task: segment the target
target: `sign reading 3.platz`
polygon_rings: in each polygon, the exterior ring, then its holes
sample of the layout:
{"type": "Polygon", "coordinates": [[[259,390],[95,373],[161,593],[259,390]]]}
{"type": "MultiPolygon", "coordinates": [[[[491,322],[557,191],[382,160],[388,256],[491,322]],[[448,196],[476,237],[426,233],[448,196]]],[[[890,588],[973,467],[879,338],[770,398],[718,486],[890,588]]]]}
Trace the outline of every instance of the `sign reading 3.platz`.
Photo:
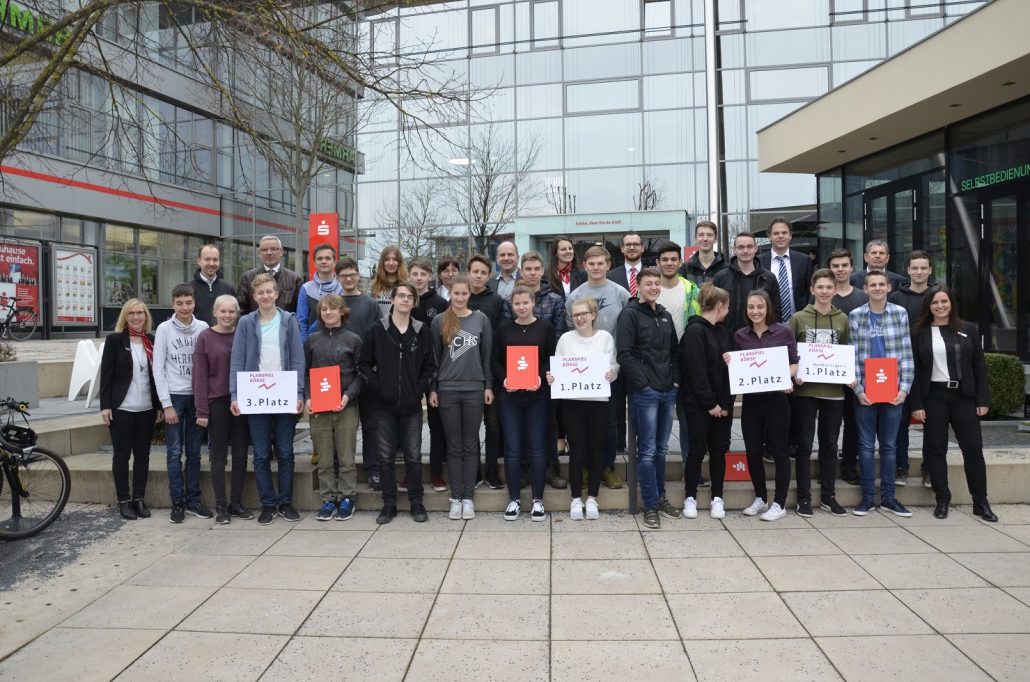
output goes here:
{"type": "Polygon", "coordinates": [[[297,373],[293,371],[279,371],[275,372],[237,372],[237,403],[242,414],[263,414],[282,413],[295,414],[297,410],[297,373]]]}

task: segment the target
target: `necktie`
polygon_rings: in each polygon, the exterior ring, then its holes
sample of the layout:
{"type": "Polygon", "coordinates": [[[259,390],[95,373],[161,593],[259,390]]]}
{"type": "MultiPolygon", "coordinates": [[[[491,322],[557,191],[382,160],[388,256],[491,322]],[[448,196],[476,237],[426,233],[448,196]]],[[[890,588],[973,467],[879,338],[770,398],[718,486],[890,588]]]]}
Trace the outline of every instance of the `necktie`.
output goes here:
{"type": "Polygon", "coordinates": [[[776,256],[779,263],[778,283],[780,294],[781,318],[784,323],[789,322],[794,312],[793,300],[791,295],[789,262],[786,255],[776,256]]]}
{"type": "Polygon", "coordinates": [[[637,296],[637,278],[636,267],[631,267],[629,271],[629,290],[631,297],[636,298],[637,296]]]}

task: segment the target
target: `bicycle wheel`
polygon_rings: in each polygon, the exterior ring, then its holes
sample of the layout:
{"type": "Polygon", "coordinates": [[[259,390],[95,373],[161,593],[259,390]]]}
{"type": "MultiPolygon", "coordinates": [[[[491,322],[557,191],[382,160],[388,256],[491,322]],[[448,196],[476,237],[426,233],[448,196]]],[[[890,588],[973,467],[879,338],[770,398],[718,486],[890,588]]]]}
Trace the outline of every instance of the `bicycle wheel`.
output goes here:
{"type": "Polygon", "coordinates": [[[33,309],[29,307],[20,307],[16,309],[14,316],[10,320],[8,328],[9,333],[12,339],[16,341],[22,341],[27,339],[32,336],[39,322],[38,317],[33,309]]]}
{"type": "Polygon", "coordinates": [[[26,538],[39,532],[55,521],[65,507],[70,494],[71,476],[68,467],[61,457],[43,448],[37,447],[31,455],[22,456],[14,455],[9,457],[3,473],[13,477],[15,481],[7,480],[6,493],[0,497],[0,540],[14,540],[26,538]]]}

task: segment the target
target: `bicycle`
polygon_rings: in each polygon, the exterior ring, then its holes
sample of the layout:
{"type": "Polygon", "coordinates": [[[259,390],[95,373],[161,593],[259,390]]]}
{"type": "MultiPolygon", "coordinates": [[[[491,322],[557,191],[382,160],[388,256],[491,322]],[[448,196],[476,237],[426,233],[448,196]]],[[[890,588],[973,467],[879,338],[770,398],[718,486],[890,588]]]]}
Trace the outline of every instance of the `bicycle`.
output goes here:
{"type": "Polygon", "coordinates": [[[37,534],[56,520],[63,510],[69,498],[71,485],[71,473],[62,458],[46,449],[36,445],[37,435],[28,425],[28,404],[8,398],[0,402],[0,418],[6,417],[6,422],[0,429],[0,536],[0,540],[18,540],[37,534]],[[25,427],[15,422],[17,414],[25,422],[25,427]]]}
{"type": "Polygon", "coordinates": [[[40,322],[35,310],[29,306],[16,307],[17,302],[30,299],[14,297],[7,302],[7,315],[0,320],[0,338],[8,337],[16,341],[23,341],[31,337],[40,322]]]}

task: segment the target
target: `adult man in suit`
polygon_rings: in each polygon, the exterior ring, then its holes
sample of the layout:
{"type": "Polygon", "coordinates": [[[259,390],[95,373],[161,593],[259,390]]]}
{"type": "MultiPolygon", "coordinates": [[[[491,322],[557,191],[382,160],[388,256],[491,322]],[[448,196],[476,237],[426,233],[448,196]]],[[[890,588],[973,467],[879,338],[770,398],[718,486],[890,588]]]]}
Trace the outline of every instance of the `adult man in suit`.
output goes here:
{"type": "Polygon", "coordinates": [[[772,250],[759,256],[760,261],[764,268],[770,271],[776,279],[779,287],[781,321],[785,323],[789,322],[794,313],[802,309],[807,305],[813,268],[813,264],[808,254],[797,251],[791,251],[789,247],[792,239],[792,227],[785,218],[777,217],[772,220],[768,230],[769,237],[772,243],[772,250]]]}
{"type": "Polygon", "coordinates": [[[296,312],[299,294],[304,281],[298,274],[286,268],[282,261],[284,250],[280,239],[273,235],[265,235],[259,242],[258,249],[262,264],[244,273],[237,288],[236,293],[240,306],[240,316],[247,314],[256,308],[253,301],[250,284],[256,275],[266,273],[274,279],[278,293],[276,303],[278,307],[289,312],[296,312]]]}
{"type": "Polygon", "coordinates": [[[643,242],[640,235],[632,231],[623,235],[621,249],[625,261],[623,266],[612,268],[607,274],[608,279],[624,287],[630,294],[631,299],[637,298],[637,280],[642,268],[643,242]]]}
{"type": "Polygon", "coordinates": [[[880,270],[887,274],[892,291],[896,290],[904,283],[905,278],[898,274],[887,270],[887,265],[890,259],[889,247],[886,241],[879,239],[873,239],[866,244],[863,257],[866,265],[866,270],[853,272],[851,276],[851,284],[856,287],[863,288],[866,274],[869,270],[880,270]]]}
{"type": "Polygon", "coordinates": [[[512,289],[520,276],[518,265],[519,256],[517,246],[511,241],[504,241],[498,245],[496,255],[498,270],[497,274],[489,279],[486,286],[499,295],[501,299],[510,301],[512,289]]]}

